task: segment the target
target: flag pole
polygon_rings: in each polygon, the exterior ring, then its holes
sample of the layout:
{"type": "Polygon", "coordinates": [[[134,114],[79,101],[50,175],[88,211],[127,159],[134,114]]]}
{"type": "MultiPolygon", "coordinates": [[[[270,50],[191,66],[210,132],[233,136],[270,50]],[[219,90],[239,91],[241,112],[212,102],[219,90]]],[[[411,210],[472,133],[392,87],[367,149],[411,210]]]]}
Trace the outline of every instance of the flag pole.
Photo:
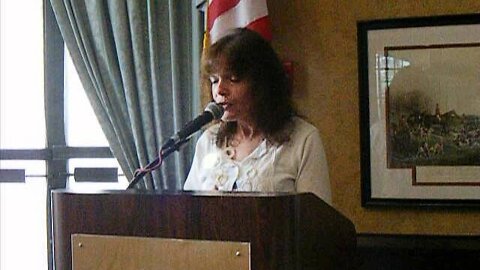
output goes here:
{"type": "Polygon", "coordinates": [[[209,47],[210,43],[210,35],[208,27],[209,15],[209,11],[208,13],[209,8],[210,0],[208,0],[207,3],[207,5],[205,9],[205,15],[206,13],[204,24],[204,28],[203,43],[202,54],[205,53],[206,49],[209,47]]]}

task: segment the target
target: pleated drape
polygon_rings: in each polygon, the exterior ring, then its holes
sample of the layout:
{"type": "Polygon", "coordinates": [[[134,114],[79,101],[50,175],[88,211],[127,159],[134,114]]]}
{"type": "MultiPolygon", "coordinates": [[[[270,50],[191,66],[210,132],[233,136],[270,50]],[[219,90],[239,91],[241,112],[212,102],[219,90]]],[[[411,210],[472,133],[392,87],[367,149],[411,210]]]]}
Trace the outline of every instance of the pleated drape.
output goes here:
{"type": "MultiPolygon", "coordinates": [[[[192,68],[191,39],[191,2],[187,0],[149,0],[50,0],[64,40],[93,109],[108,140],[111,149],[127,178],[131,180],[136,169],[143,167],[156,158],[163,141],[181,127],[192,114],[190,105],[192,100],[191,81],[192,68]]],[[[140,186],[146,189],[173,190],[180,190],[190,165],[191,150],[187,149],[168,157],[160,169],[146,176],[140,186]]],[[[88,129],[84,133],[88,137],[88,129]]]]}

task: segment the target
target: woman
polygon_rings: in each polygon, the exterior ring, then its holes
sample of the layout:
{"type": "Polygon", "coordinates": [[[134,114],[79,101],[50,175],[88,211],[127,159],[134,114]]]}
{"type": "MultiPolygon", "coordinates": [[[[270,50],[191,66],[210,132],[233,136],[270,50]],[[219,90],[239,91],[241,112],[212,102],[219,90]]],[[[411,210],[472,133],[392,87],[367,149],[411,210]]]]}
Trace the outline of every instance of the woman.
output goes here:
{"type": "Polygon", "coordinates": [[[198,140],[192,166],[184,186],[184,190],[223,190],[277,192],[312,192],[325,201],[331,203],[330,185],[326,160],[322,143],[317,129],[296,115],[291,99],[288,79],[280,61],[270,44],[257,33],[247,29],[235,29],[210,47],[203,60],[202,69],[202,80],[208,87],[214,101],[223,107],[225,111],[220,122],[208,128],[198,140]]]}

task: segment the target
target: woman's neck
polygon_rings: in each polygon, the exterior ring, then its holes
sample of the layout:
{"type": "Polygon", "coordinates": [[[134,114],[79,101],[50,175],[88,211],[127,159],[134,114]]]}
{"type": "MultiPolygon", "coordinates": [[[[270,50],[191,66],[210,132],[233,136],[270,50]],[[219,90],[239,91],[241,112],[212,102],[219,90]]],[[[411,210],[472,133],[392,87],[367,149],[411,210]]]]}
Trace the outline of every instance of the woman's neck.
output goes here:
{"type": "Polygon", "coordinates": [[[250,154],[262,142],[263,136],[261,132],[256,128],[252,125],[237,122],[237,127],[235,132],[232,137],[228,140],[227,144],[227,148],[228,154],[231,159],[238,160],[242,160],[250,154]]]}
{"type": "Polygon", "coordinates": [[[237,122],[237,130],[235,136],[237,139],[244,140],[250,140],[250,141],[256,138],[262,134],[260,133],[258,128],[257,128],[253,125],[246,122],[237,122]]]}

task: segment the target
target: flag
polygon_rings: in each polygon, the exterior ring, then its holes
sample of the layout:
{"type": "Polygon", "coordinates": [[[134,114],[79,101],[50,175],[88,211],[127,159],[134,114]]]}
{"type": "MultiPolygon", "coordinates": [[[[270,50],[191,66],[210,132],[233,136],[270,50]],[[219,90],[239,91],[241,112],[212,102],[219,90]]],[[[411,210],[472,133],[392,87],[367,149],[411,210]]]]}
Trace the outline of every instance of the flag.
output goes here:
{"type": "Polygon", "coordinates": [[[266,0],[209,0],[207,12],[207,25],[206,36],[204,46],[208,46],[208,44],[213,43],[225,35],[229,29],[243,27],[253,30],[261,34],[266,39],[271,41],[272,37],[268,15],[268,10],[266,0]]]}

